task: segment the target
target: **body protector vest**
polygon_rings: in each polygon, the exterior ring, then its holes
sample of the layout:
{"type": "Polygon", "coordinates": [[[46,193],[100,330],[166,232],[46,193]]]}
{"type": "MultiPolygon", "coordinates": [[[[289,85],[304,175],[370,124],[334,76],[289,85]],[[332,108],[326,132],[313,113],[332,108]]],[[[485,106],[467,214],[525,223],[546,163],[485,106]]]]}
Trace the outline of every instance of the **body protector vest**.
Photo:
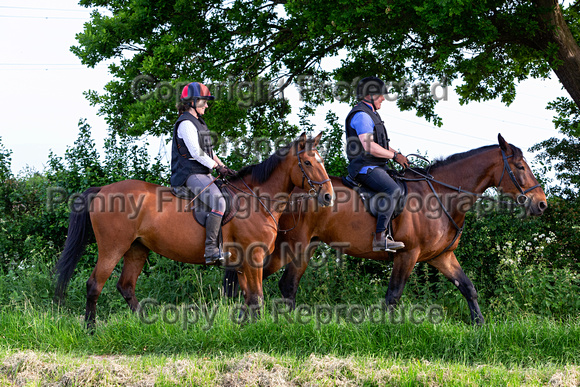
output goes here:
{"type": "Polygon", "coordinates": [[[347,154],[350,164],[348,169],[351,176],[355,177],[356,173],[362,168],[366,166],[379,166],[384,167],[388,159],[376,157],[365,151],[355,129],[351,125],[351,120],[355,113],[362,111],[370,116],[374,124],[373,137],[374,142],[386,149],[389,149],[389,140],[384,123],[379,115],[371,109],[368,105],[361,101],[351,110],[346,119],[346,123],[345,127],[346,133],[346,148],[347,154]]]}
{"type": "Polygon", "coordinates": [[[178,119],[174,126],[172,148],[171,173],[171,177],[170,182],[173,187],[184,185],[191,174],[210,174],[210,169],[199,162],[195,160],[190,160],[192,157],[183,139],[178,137],[177,130],[181,122],[187,120],[191,121],[197,129],[199,145],[203,151],[213,158],[213,145],[210,132],[203,119],[194,117],[191,113],[185,112],[178,119]]]}

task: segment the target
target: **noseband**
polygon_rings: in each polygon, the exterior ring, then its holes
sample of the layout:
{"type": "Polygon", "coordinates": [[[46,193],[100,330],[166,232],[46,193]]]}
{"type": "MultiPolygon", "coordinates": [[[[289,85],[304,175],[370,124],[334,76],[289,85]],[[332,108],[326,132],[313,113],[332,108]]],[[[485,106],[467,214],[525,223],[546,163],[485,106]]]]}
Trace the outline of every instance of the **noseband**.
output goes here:
{"type": "Polygon", "coordinates": [[[330,177],[322,181],[315,181],[311,179],[307,174],[303,166],[301,161],[300,154],[305,152],[305,150],[300,150],[302,151],[297,152],[298,161],[298,165],[303,175],[302,184],[302,188],[305,189],[305,180],[307,181],[310,187],[308,194],[312,197],[316,197],[322,188],[322,185],[330,180],[330,177]],[[316,190],[315,185],[318,185],[318,190],[316,190]]]}
{"type": "Polygon", "coordinates": [[[501,149],[504,166],[500,179],[497,185],[498,187],[500,186],[505,173],[507,171],[510,178],[517,189],[519,190],[520,194],[517,196],[516,201],[519,205],[523,205],[527,203],[530,199],[526,194],[532,190],[542,186],[539,183],[525,190],[523,190],[521,186],[518,182],[508,162],[508,158],[512,158],[514,154],[507,156],[503,149],[501,149]]]}

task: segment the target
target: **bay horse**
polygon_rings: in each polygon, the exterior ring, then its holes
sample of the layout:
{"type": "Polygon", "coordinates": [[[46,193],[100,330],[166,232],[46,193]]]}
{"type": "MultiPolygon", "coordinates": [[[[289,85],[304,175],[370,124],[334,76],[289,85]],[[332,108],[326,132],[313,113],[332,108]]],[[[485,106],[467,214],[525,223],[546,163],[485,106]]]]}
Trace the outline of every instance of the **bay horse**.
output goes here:
{"type": "MultiPolygon", "coordinates": [[[[117,288],[133,312],[139,310],[139,303],[135,295],[135,286],[150,250],[175,261],[196,264],[204,264],[205,229],[197,223],[188,207],[191,201],[174,197],[169,188],[137,180],[125,180],[101,187],[91,188],[84,192],[81,200],[75,201],[64,249],[55,268],[57,279],[55,300],[62,301],[67,286],[86,246],[92,227],[98,248],[98,259],[95,267],[87,282],[87,299],[85,320],[89,329],[94,326],[96,315],[96,303],[106,281],[119,261],[124,258],[121,275],[117,283],[117,288]]],[[[331,206],[334,198],[333,188],[316,147],[320,140],[322,133],[313,139],[307,139],[305,134],[288,146],[280,149],[261,163],[244,168],[233,178],[228,181],[236,195],[239,208],[246,208],[221,228],[225,249],[232,254],[226,264],[236,264],[239,275],[239,282],[245,297],[245,308],[260,309],[263,300],[261,263],[274,248],[279,218],[286,205],[289,194],[296,186],[305,188],[305,181],[309,183],[311,196],[316,197],[320,206],[331,206]]]]}
{"type": "MultiPolygon", "coordinates": [[[[279,227],[290,231],[278,233],[275,251],[266,260],[263,274],[265,278],[286,265],[285,271],[279,282],[279,287],[284,298],[294,307],[299,282],[317,245],[310,241],[320,241],[330,244],[341,242],[341,252],[356,257],[378,260],[393,259],[393,267],[385,299],[387,309],[392,310],[399,301],[406,283],[416,263],[425,262],[435,267],[458,288],[467,301],[473,324],[484,324],[484,319],[477,301],[477,293],[472,283],[462,269],[454,253],[459,241],[467,212],[486,189],[495,186],[525,206],[527,214],[541,215],[547,207],[545,194],[525,160],[520,149],[506,142],[502,136],[498,135],[499,145],[487,146],[451,156],[432,165],[428,172],[405,170],[408,192],[407,201],[402,213],[393,220],[394,239],[405,243],[405,247],[393,254],[372,251],[372,233],[375,229],[376,219],[367,212],[358,194],[344,185],[339,177],[331,177],[336,196],[334,207],[325,208],[299,208],[282,216],[279,227]]],[[[226,294],[235,288],[235,279],[227,271],[224,283],[226,294]]]]}

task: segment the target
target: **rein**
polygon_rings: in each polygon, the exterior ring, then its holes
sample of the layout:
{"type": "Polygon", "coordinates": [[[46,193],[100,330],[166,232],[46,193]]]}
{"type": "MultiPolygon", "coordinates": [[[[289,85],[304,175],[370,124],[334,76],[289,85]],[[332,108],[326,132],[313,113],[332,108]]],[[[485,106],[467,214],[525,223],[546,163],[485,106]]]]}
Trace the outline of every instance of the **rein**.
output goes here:
{"type": "Polygon", "coordinates": [[[452,217],[434,188],[432,182],[434,182],[445,187],[452,189],[460,193],[466,193],[476,197],[481,198],[485,196],[461,189],[461,187],[455,187],[437,180],[429,174],[424,174],[417,170],[413,168],[408,168],[412,171],[418,174],[423,177],[420,179],[413,179],[402,177],[399,179],[409,182],[413,182],[426,181],[442,209],[449,220],[455,228],[456,232],[454,237],[450,244],[440,253],[425,262],[430,261],[438,257],[446,252],[454,245],[461,235],[463,231],[464,226],[459,226],[452,217]]]}

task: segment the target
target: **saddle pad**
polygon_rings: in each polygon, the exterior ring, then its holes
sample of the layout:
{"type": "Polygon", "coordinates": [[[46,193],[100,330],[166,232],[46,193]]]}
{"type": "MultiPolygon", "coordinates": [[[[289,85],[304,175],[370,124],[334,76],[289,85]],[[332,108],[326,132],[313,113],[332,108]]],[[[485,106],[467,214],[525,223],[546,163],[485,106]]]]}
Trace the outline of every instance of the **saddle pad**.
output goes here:
{"type": "MultiPolygon", "coordinates": [[[[237,201],[235,200],[235,194],[227,184],[220,180],[216,180],[215,182],[224,197],[226,201],[226,210],[222,219],[222,226],[226,224],[233,219],[238,210],[237,205],[237,201]]],[[[189,208],[191,208],[194,217],[199,224],[204,227],[207,217],[211,211],[211,208],[197,198],[194,202],[189,204],[189,208]]],[[[171,193],[178,198],[191,201],[195,196],[193,192],[186,186],[180,186],[176,187],[171,187],[171,193]]]]}
{"type": "MultiPolygon", "coordinates": [[[[354,190],[359,196],[363,202],[366,211],[370,213],[373,217],[378,217],[378,211],[376,207],[376,200],[372,200],[375,195],[380,194],[357,182],[349,176],[342,177],[342,183],[346,186],[354,190]]],[[[403,192],[403,194],[400,198],[393,213],[392,220],[402,213],[406,202],[407,192],[407,187],[406,182],[398,178],[396,170],[387,170],[388,173],[399,186],[403,192]]]]}

